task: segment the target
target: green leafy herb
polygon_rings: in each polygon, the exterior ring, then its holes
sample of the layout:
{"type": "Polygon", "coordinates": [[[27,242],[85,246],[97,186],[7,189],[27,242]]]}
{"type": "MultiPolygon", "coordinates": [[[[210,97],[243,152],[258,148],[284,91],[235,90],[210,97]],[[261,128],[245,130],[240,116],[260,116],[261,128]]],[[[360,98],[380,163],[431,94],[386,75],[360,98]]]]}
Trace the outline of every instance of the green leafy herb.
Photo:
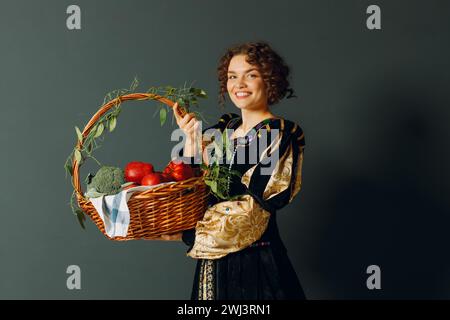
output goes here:
{"type": "Polygon", "coordinates": [[[80,130],[76,125],[75,128],[77,136],[79,142],[82,142],[83,139],[82,134],[80,130]]]}
{"type": "Polygon", "coordinates": [[[95,133],[94,138],[96,138],[100,137],[103,132],[104,128],[104,124],[101,121],[101,124],[100,122],[96,128],[96,129],[95,133]]]}
{"type": "Polygon", "coordinates": [[[201,168],[205,173],[203,177],[205,184],[209,186],[213,195],[220,199],[225,200],[230,200],[234,198],[240,196],[231,196],[229,191],[231,180],[235,177],[241,177],[241,172],[234,170],[230,170],[225,166],[221,165],[216,161],[209,165],[201,164],[201,168]]]}
{"type": "Polygon", "coordinates": [[[85,215],[83,211],[79,209],[75,210],[76,215],[81,227],[84,229],[85,229],[85,225],[84,222],[86,219],[85,215]]]}
{"type": "Polygon", "coordinates": [[[77,148],[74,153],[75,159],[78,163],[80,163],[82,158],[81,153],[77,148]]]}
{"type": "Polygon", "coordinates": [[[109,131],[112,132],[115,128],[116,127],[117,119],[116,117],[111,117],[109,121],[109,131]]]}
{"type": "Polygon", "coordinates": [[[161,126],[164,125],[165,121],[166,121],[167,113],[166,109],[164,107],[160,109],[160,122],[161,126]]]}

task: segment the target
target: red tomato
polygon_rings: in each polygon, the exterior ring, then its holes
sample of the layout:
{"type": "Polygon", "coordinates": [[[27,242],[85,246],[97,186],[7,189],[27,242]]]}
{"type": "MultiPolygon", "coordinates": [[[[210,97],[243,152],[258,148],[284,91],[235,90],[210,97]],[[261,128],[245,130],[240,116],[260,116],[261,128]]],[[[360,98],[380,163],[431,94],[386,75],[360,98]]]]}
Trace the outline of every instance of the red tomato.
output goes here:
{"type": "Polygon", "coordinates": [[[193,170],[191,166],[183,163],[181,160],[172,160],[165,168],[163,173],[171,175],[175,181],[180,181],[188,179],[194,176],[194,174],[193,170]]]}
{"type": "Polygon", "coordinates": [[[169,182],[174,181],[174,178],[170,175],[172,174],[166,173],[163,172],[161,175],[164,182],[169,182]]]}
{"type": "Polygon", "coordinates": [[[130,182],[140,183],[144,176],[148,174],[153,173],[153,165],[149,163],[135,161],[127,164],[124,171],[125,181],[130,182]]]}
{"type": "Polygon", "coordinates": [[[170,174],[172,170],[169,166],[170,165],[166,166],[164,170],[163,169],[163,174],[170,176],[170,174]]]}
{"type": "Polygon", "coordinates": [[[180,181],[188,179],[193,177],[194,175],[193,171],[191,167],[187,165],[185,165],[183,166],[175,169],[172,173],[173,178],[177,181],[180,181]]]}
{"type": "Polygon", "coordinates": [[[148,185],[146,186],[156,185],[162,183],[163,181],[162,175],[159,173],[151,173],[145,176],[144,176],[141,182],[141,185],[148,185]]]}
{"type": "Polygon", "coordinates": [[[148,171],[152,173],[154,172],[154,168],[152,164],[148,163],[142,162],[142,166],[146,172],[147,171],[148,171]]]}

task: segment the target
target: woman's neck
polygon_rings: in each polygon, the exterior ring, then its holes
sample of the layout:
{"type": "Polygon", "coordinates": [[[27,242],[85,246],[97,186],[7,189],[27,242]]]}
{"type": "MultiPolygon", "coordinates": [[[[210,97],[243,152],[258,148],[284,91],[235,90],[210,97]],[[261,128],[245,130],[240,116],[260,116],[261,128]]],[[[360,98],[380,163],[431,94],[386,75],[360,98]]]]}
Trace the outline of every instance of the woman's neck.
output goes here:
{"type": "Polygon", "coordinates": [[[241,126],[240,126],[243,131],[243,132],[247,132],[257,124],[262,121],[268,118],[275,117],[269,110],[267,107],[266,109],[258,110],[241,110],[242,120],[241,126]]]}

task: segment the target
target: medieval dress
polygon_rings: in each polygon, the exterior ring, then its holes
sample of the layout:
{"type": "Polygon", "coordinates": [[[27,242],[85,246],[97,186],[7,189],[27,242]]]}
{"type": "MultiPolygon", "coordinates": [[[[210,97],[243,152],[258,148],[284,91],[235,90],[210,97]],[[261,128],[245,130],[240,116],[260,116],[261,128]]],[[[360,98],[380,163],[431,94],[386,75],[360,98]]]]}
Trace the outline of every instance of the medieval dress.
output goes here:
{"type": "MultiPolygon", "coordinates": [[[[242,176],[233,176],[229,181],[230,196],[241,196],[228,201],[221,200],[210,194],[209,206],[202,220],[198,222],[194,229],[183,231],[182,241],[188,246],[187,255],[197,260],[191,299],[196,300],[278,300],[305,299],[304,293],[295,271],[288,257],[286,249],[280,237],[276,220],[277,211],[290,203],[301,187],[302,175],[302,166],[305,143],[303,131],[296,123],[280,118],[271,118],[260,122],[243,137],[229,140],[233,152],[231,158],[224,153],[222,164],[229,170],[238,171],[242,176]]],[[[226,134],[238,128],[242,121],[241,117],[235,114],[224,114],[212,128],[226,134]]]]}

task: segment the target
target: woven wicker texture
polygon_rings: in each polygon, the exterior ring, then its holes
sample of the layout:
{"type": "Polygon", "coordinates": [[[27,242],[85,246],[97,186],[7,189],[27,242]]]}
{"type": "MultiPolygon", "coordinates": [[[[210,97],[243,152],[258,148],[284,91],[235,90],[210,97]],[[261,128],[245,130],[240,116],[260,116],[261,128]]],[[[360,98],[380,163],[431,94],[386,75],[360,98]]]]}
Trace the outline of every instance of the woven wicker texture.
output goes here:
{"type": "MultiPolygon", "coordinates": [[[[126,237],[109,237],[105,232],[105,228],[102,220],[90,201],[84,197],[80,182],[79,165],[74,158],[73,163],[73,184],[75,188],[78,205],[90,218],[104,235],[109,239],[118,241],[144,239],[153,239],[163,234],[170,234],[195,227],[197,221],[201,219],[207,208],[208,189],[202,177],[196,177],[170,184],[161,185],[145,191],[135,192],[128,201],[128,205],[130,213],[130,223],[126,237]]],[[[83,140],[78,142],[76,147],[80,149],[83,145],[84,140],[101,116],[119,103],[128,100],[157,100],[173,108],[174,102],[159,95],[147,93],[134,93],[121,96],[108,102],[97,111],[82,131],[83,140]]],[[[181,110],[181,115],[184,116],[185,112],[181,110]]]]}

